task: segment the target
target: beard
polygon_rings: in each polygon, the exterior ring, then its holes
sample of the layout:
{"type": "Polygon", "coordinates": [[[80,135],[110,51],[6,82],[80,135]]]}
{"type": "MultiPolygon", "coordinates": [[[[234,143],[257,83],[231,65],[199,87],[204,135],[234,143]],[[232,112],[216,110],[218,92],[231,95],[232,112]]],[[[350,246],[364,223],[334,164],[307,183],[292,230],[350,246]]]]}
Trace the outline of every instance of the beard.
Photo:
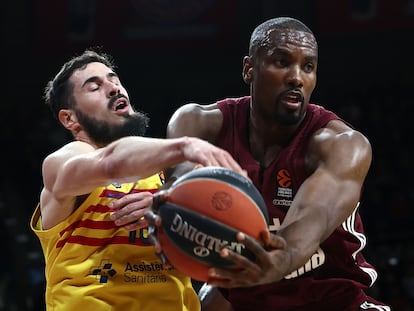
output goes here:
{"type": "Polygon", "coordinates": [[[82,125],[84,129],[95,144],[102,147],[120,138],[128,136],[145,136],[149,123],[149,117],[145,114],[141,112],[135,112],[134,114],[125,116],[125,123],[114,125],[87,115],[76,109],[76,115],[80,124],[82,125]]]}
{"type": "Polygon", "coordinates": [[[274,120],[278,123],[285,126],[289,126],[299,124],[304,118],[306,114],[306,108],[304,103],[303,100],[297,113],[293,112],[289,113],[289,112],[276,112],[274,116],[274,120]]]}
{"type": "Polygon", "coordinates": [[[304,113],[298,114],[300,115],[290,114],[286,114],[276,113],[276,114],[274,117],[275,121],[280,124],[286,126],[295,125],[301,122],[305,115],[304,113]]]}

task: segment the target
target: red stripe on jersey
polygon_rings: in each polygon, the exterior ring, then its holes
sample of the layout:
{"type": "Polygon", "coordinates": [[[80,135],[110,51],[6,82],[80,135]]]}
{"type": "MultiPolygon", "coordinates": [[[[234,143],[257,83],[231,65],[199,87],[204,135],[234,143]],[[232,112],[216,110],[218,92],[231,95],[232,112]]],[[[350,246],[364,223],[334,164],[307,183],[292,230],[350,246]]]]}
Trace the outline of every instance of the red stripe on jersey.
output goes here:
{"type": "MultiPolygon", "coordinates": [[[[100,195],[100,197],[105,197],[118,199],[122,197],[127,194],[127,193],[114,190],[104,189],[100,195]]],[[[129,192],[132,193],[145,192],[149,192],[154,193],[158,191],[158,188],[150,189],[138,189],[134,188],[129,192]]]]}
{"type": "Polygon", "coordinates": [[[88,207],[85,211],[85,213],[97,212],[104,213],[105,213],[111,210],[110,209],[108,206],[99,204],[97,205],[92,205],[88,207]]]}
{"type": "Polygon", "coordinates": [[[61,248],[67,243],[77,244],[87,246],[95,246],[99,247],[101,246],[105,246],[109,244],[125,244],[143,246],[153,246],[150,244],[145,244],[139,239],[135,239],[135,241],[131,243],[128,236],[117,236],[109,238],[93,238],[82,236],[72,236],[67,239],[60,240],[56,245],[56,248],[61,248]]]}
{"type": "Polygon", "coordinates": [[[154,193],[158,191],[158,188],[154,188],[156,189],[132,189],[130,193],[146,192],[154,193]]]}
{"type": "Polygon", "coordinates": [[[60,232],[61,237],[65,232],[69,232],[72,231],[76,228],[80,228],[85,227],[83,228],[98,229],[111,229],[117,226],[115,224],[113,221],[96,221],[88,219],[85,220],[83,220],[77,221],[73,223],[60,232]]]}

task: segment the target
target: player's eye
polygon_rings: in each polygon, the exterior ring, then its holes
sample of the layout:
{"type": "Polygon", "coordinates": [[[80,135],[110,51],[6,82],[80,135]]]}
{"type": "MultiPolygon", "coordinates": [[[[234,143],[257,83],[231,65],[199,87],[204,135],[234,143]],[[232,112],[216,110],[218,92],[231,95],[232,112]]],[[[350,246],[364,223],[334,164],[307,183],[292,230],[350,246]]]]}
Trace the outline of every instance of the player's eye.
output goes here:
{"type": "Polygon", "coordinates": [[[304,67],[305,72],[310,73],[313,71],[315,66],[313,66],[315,65],[311,63],[307,63],[304,67]]]}

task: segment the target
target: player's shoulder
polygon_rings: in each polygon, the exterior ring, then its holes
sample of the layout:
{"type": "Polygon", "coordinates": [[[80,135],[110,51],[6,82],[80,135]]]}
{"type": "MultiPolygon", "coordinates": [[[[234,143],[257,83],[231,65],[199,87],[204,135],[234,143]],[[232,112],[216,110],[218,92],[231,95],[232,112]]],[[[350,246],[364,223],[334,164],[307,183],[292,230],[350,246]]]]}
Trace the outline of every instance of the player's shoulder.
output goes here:
{"type": "Polygon", "coordinates": [[[345,122],[339,119],[335,119],[328,122],[325,126],[321,128],[313,134],[311,140],[315,143],[319,143],[340,141],[346,145],[359,144],[366,145],[370,145],[368,138],[361,132],[355,129],[350,126],[345,122]]]}
{"type": "Polygon", "coordinates": [[[171,124],[175,124],[179,122],[192,123],[203,122],[203,120],[213,121],[214,118],[220,117],[221,113],[220,109],[218,108],[217,103],[208,104],[188,103],[178,108],[173,114],[169,122],[171,124]]]}
{"type": "Polygon", "coordinates": [[[368,138],[360,131],[354,128],[348,124],[344,121],[339,119],[335,119],[328,122],[326,126],[322,128],[322,134],[326,134],[328,138],[337,139],[346,139],[352,141],[356,141],[365,144],[370,144],[368,138]]]}
{"type": "Polygon", "coordinates": [[[204,104],[192,102],[185,104],[180,107],[174,112],[173,116],[180,117],[184,117],[190,115],[192,116],[197,115],[203,115],[208,113],[209,112],[213,112],[217,110],[218,110],[218,108],[217,103],[208,104],[204,104]]]}
{"type": "Polygon", "coordinates": [[[216,103],[210,104],[206,104],[188,103],[177,109],[173,114],[168,123],[167,130],[167,137],[194,136],[209,140],[214,139],[216,132],[221,127],[222,119],[222,114],[216,103]]]}
{"type": "Polygon", "coordinates": [[[349,158],[349,155],[354,155],[354,159],[370,159],[372,154],[372,150],[370,142],[366,136],[361,132],[351,127],[345,122],[341,120],[332,120],[327,123],[327,125],[314,133],[311,138],[308,147],[308,155],[317,155],[317,157],[326,159],[340,155],[343,155],[349,158]]]}

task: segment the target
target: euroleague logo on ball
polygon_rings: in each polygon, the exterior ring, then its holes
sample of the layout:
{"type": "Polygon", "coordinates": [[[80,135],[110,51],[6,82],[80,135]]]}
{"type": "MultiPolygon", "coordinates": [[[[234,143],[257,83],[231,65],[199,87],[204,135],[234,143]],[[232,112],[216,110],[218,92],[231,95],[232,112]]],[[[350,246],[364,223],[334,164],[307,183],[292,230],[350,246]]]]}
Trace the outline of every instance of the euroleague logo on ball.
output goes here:
{"type": "Polygon", "coordinates": [[[216,210],[223,211],[230,209],[232,205],[232,199],[231,195],[226,192],[215,192],[212,197],[211,202],[212,205],[216,210]]]}

